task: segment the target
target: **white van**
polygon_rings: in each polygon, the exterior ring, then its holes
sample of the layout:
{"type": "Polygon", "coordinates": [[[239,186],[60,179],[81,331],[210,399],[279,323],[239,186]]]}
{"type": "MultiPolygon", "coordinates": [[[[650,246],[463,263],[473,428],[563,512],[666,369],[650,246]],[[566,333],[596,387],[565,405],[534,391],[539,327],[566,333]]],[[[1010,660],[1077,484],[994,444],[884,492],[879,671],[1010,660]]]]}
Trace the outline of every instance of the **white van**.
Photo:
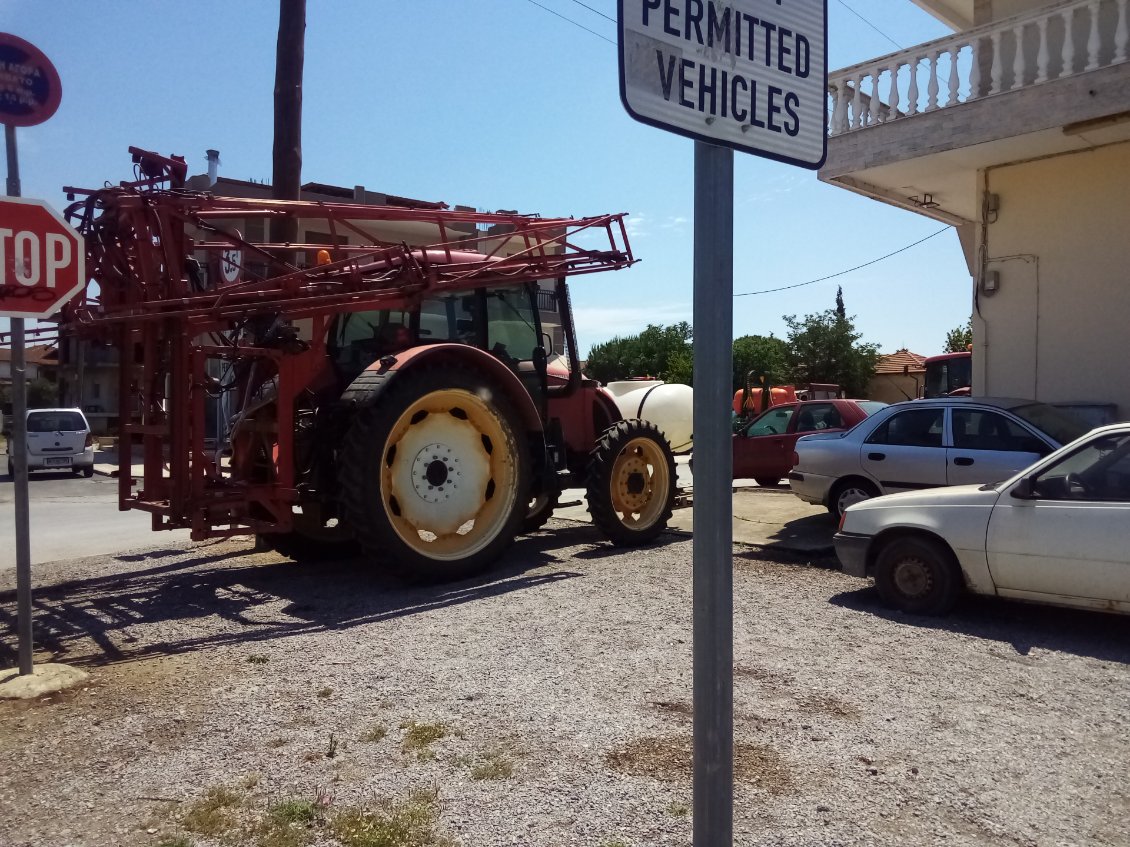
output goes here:
{"type": "MultiPolygon", "coordinates": [[[[52,409],[32,409],[27,411],[27,458],[28,470],[60,470],[69,469],[88,477],[93,476],[94,468],[93,440],[89,424],[82,411],[77,408],[56,408],[52,409]]],[[[7,462],[9,476],[13,476],[14,470],[10,453],[7,462]]]]}

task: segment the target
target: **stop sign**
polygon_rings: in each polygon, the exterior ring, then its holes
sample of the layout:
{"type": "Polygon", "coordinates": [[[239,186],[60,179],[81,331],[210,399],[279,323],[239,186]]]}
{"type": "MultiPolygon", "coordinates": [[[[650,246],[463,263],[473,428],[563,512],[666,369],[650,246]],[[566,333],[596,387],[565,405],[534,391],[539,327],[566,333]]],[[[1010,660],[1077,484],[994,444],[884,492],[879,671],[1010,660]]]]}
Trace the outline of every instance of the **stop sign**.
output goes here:
{"type": "Polygon", "coordinates": [[[18,318],[44,318],[50,316],[77,294],[86,285],[84,239],[43,201],[5,196],[0,201],[0,315],[18,318]]]}

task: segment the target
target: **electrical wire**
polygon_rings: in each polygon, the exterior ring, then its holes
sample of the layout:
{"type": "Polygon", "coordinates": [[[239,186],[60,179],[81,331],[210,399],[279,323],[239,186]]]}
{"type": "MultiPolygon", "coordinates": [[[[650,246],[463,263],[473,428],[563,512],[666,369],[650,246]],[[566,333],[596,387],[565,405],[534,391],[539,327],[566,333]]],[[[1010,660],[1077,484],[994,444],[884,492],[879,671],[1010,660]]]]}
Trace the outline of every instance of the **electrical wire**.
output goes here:
{"type": "Polygon", "coordinates": [[[550,8],[534,0],[528,0],[526,1],[563,20],[598,37],[615,46],[618,42],[609,38],[550,8]]]}
{"type": "Polygon", "coordinates": [[[617,19],[610,16],[601,11],[590,6],[580,0],[572,0],[575,4],[579,5],[600,16],[614,23],[618,23],[617,19]]]}
{"type": "Polygon", "coordinates": [[[835,278],[875,264],[912,248],[927,241],[948,230],[953,227],[947,226],[921,239],[892,252],[867,262],[845,270],[815,279],[804,282],[771,289],[737,293],[732,296],[741,297],[759,294],[771,293],[798,288],[835,278]]]}
{"type": "Polygon", "coordinates": [[[898,49],[904,49],[905,48],[881,30],[874,24],[846,3],[845,0],[836,0],[842,6],[895,46],[898,49]]]}

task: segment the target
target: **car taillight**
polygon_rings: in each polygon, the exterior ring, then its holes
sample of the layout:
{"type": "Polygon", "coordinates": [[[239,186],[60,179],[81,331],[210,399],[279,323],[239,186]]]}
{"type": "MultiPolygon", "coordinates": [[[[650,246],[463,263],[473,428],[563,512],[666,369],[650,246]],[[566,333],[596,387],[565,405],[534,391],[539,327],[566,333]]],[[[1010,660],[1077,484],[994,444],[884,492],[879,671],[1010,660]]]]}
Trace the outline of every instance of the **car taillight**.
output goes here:
{"type": "Polygon", "coordinates": [[[93,446],[93,437],[91,433],[88,433],[85,438],[84,447],[89,448],[93,446]]]}
{"type": "Polygon", "coordinates": [[[838,524],[837,531],[842,533],[844,523],[846,518],[846,512],[842,512],[838,524]]]}
{"type": "Polygon", "coordinates": [[[799,454],[794,450],[792,454],[792,467],[796,467],[799,463],[799,454]]]}

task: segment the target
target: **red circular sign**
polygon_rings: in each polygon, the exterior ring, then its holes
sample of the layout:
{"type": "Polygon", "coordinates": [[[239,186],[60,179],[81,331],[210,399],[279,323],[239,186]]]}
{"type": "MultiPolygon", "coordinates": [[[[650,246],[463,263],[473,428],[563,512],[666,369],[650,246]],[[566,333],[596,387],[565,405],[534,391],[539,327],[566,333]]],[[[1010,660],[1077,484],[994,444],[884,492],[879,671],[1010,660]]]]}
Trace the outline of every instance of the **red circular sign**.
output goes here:
{"type": "Polygon", "coordinates": [[[50,316],[82,290],[86,283],[84,239],[43,201],[23,198],[5,197],[0,202],[0,315],[9,317],[42,318],[50,316]]]}
{"type": "Polygon", "coordinates": [[[61,99],[61,81],[55,68],[42,52],[22,39],[7,33],[0,33],[0,123],[21,127],[32,126],[45,122],[56,112],[61,99]]]}

